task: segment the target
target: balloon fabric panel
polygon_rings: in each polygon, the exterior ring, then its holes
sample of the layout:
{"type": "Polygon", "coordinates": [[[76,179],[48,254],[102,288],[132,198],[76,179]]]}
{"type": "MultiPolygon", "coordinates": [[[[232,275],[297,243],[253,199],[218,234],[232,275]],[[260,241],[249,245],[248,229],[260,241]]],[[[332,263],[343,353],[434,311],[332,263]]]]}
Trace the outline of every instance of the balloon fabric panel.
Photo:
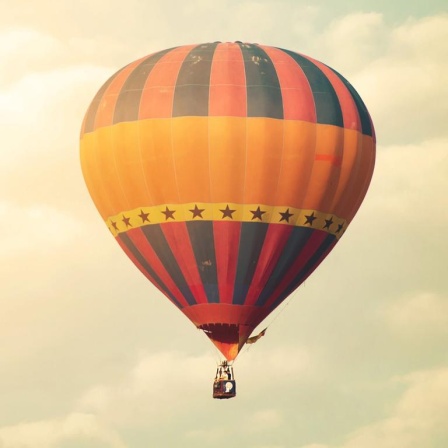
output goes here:
{"type": "Polygon", "coordinates": [[[234,359],[254,328],[312,273],[339,240],[361,204],[371,180],[375,157],[375,135],[371,119],[363,102],[352,86],[337,72],[316,60],[287,50],[254,44],[216,43],[182,46],[155,53],[132,63],[120,70],[107,81],[94,98],[86,114],[81,131],[81,163],[87,187],[102,217],[124,251],[142,273],[198,327],[202,329],[228,360],[234,359]]]}

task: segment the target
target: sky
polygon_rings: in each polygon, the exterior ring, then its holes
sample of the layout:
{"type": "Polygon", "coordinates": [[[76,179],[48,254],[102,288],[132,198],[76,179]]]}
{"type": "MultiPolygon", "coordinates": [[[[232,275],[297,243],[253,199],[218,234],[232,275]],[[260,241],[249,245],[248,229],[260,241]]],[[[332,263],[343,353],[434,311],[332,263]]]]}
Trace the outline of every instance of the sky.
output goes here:
{"type": "Polygon", "coordinates": [[[142,1],[0,0],[0,133],[2,137],[0,177],[0,448],[136,448],[159,447],[338,448],[443,448],[448,446],[448,237],[448,82],[448,8],[445,0],[409,1],[240,0],[142,1]],[[143,277],[116,245],[92,203],[82,178],[79,161],[79,132],[84,113],[97,90],[117,69],[144,55],[176,45],[236,40],[277,46],[309,55],[335,68],[354,85],[370,111],[377,133],[377,160],[372,183],[362,207],[337,247],[291,299],[264,323],[269,325],[266,336],[238,357],[235,367],[239,395],[233,400],[212,400],[211,389],[218,355],[212,344],[143,277]]]}

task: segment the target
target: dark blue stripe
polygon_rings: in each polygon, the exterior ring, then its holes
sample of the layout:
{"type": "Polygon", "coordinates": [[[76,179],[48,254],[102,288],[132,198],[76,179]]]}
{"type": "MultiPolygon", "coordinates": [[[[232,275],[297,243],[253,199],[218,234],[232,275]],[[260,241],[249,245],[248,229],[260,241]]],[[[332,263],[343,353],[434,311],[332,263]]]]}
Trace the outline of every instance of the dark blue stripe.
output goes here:
{"type": "Polygon", "coordinates": [[[281,293],[277,299],[270,308],[272,312],[273,308],[274,309],[296,289],[300,286],[313,271],[315,269],[321,258],[335,241],[336,237],[334,235],[328,234],[317,250],[309,260],[303,268],[291,282],[285,290],[281,293]]]}
{"type": "Polygon", "coordinates": [[[281,90],[279,81],[275,67],[272,61],[265,51],[257,45],[239,43],[242,52],[245,68],[247,92],[247,117],[263,117],[283,119],[283,103],[281,90]]]}
{"type": "Polygon", "coordinates": [[[208,116],[209,110],[209,96],[211,68],[214,53],[218,43],[207,43],[196,47],[190,51],[180,69],[175,88],[172,117],[187,116],[208,116]]]}
{"type": "Polygon", "coordinates": [[[343,117],[341,107],[336,93],[331,83],[322,71],[312,62],[308,59],[292,51],[280,49],[293,58],[303,71],[309,83],[313,94],[317,118],[317,123],[324,124],[328,124],[343,127],[343,117]]]}
{"type": "Polygon", "coordinates": [[[118,237],[125,245],[136,259],[142,267],[152,278],[155,282],[158,287],[163,291],[166,296],[170,298],[175,305],[180,308],[184,308],[182,306],[155,272],[148,263],[131,240],[127,234],[121,233],[118,237]]]}
{"type": "Polygon", "coordinates": [[[195,258],[207,298],[209,303],[219,303],[219,292],[217,275],[216,258],[214,244],[213,221],[191,221],[186,223],[195,258]]]}
{"type": "Polygon", "coordinates": [[[239,247],[236,278],[235,281],[234,293],[232,302],[235,304],[244,304],[258,261],[265,239],[269,224],[258,222],[243,222],[241,226],[240,242],[239,247]]]}
{"type": "Polygon", "coordinates": [[[172,50],[171,48],[154,54],[144,59],[128,76],[118,96],[115,108],[113,120],[113,124],[128,121],[136,121],[139,115],[140,103],[143,89],[149,75],[156,64],[164,55],[172,50]]]}
{"type": "Polygon", "coordinates": [[[372,124],[369,113],[365,105],[357,91],[355,89],[343,76],[333,69],[330,68],[341,80],[349,91],[356,105],[361,122],[362,132],[364,135],[373,136],[373,131],[372,124]]]}
{"type": "MultiPolygon", "coordinates": [[[[141,227],[142,232],[144,233],[149,243],[166,270],[169,274],[180,291],[189,305],[195,305],[196,301],[185,279],[174,255],[159,225],[154,224],[141,227]]],[[[169,223],[163,225],[170,225],[169,223]]]]}
{"type": "Polygon", "coordinates": [[[303,227],[294,227],[292,230],[287,242],[281,255],[270,277],[256,303],[257,306],[263,306],[279,285],[285,275],[300,256],[301,252],[314,231],[315,230],[303,227]]]}

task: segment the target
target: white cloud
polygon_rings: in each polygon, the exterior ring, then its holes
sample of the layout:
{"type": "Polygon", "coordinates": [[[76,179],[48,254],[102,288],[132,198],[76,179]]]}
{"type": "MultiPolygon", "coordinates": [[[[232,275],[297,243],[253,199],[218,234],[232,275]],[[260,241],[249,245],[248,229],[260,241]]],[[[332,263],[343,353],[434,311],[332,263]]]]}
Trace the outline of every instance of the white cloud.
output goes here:
{"type": "Polygon", "coordinates": [[[34,204],[27,207],[17,206],[11,203],[5,202],[0,202],[0,259],[4,260],[9,259],[23,257],[24,253],[29,254],[36,251],[47,254],[53,248],[66,245],[75,241],[81,236],[86,229],[75,217],[64,212],[50,207],[44,204],[34,204]]]}
{"type": "Polygon", "coordinates": [[[409,218],[422,224],[429,222],[418,218],[438,216],[430,225],[441,226],[446,226],[448,217],[448,210],[443,206],[448,185],[448,179],[446,175],[448,167],[448,138],[426,140],[417,144],[381,146],[378,151],[376,165],[372,185],[374,189],[366,201],[370,209],[375,208],[375,213],[381,212],[397,221],[409,223],[409,218]]]}
{"type": "Polygon", "coordinates": [[[102,442],[101,446],[112,448],[125,448],[127,447],[117,434],[112,430],[103,425],[94,415],[83,413],[73,413],[61,419],[46,420],[19,424],[0,428],[0,448],[58,448],[62,444],[70,441],[77,442],[79,446],[86,442],[94,443],[102,442]]]}
{"type": "Polygon", "coordinates": [[[398,400],[388,416],[377,422],[362,427],[347,435],[345,442],[340,445],[313,444],[300,447],[303,448],[398,448],[442,447],[448,443],[448,428],[446,424],[448,420],[448,368],[440,368],[440,369],[418,372],[392,380],[405,384],[409,387],[398,400]]]}
{"type": "Polygon", "coordinates": [[[180,353],[167,352],[147,355],[142,355],[139,361],[122,382],[114,384],[96,386],[87,391],[80,399],[78,403],[79,410],[90,412],[95,412],[118,425],[131,423],[137,425],[142,422],[149,422],[153,417],[155,422],[165,418],[175,418],[175,414],[182,414],[185,410],[198,405],[201,401],[198,397],[209,400],[210,394],[205,391],[204,386],[209,392],[211,379],[214,372],[210,371],[210,366],[214,365],[213,359],[206,356],[198,357],[188,357],[180,353]]]}
{"type": "MultiPolygon", "coordinates": [[[[408,359],[402,354],[405,343],[426,340],[425,351],[432,352],[433,366],[447,351],[430,345],[439,336],[446,336],[445,269],[448,210],[444,206],[447,183],[447,50],[447,16],[431,17],[391,26],[387,17],[377,13],[355,14],[338,18],[329,25],[318,23],[328,11],[291,1],[224,2],[217,5],[199,0],[193,4],[175,2],[182,14],[172,16],[173,4],[132,1],[111,7],[106,0],[75,6],[65,2],[44,1],[36,10],[23,12],[35,28],[9,28],[0,32],[0,131],[2,135],[2,165],[0,169],[0,219],[2,274],[1,312],[2,354],[2,415],[14,408],[9,420],[19,422],[0,429],[0,447],[58,448],[67,442],[125,448],[115,430],[128,437],[136,426],[144,430],[140,446],[148,446],[149,434],[175,422],[180,430],[167,439],[186,437],[189,446],[226,445],[228,429],[218,425],[217,416],[235,424],[229,429],[241,447],[253,435],[255,447],[293,446],[295,436],[311,441],[310,435],[331,434],[339,440],[346,430],[331,417],[334,428],[327,428],[324,411],[341,389],[352,392],[362,383],[376,391],[380,369],[400,370],[408,359]],[[215,359],[206,355],[195,357],[170,351],[169,332],[158,331],[145,348],[153,354],[144,354],[128,373],[129,354],[143,345],[140,334],[147,324],[142,317],[138,327],[116,318],[120,312],[133,319],[138,312],[117,296],[144,301],[147,289],[118,260],[117,249],[91,207],[88,212],[96,222],[90,233],[78,221],[72,207],[89,200],[82,186],[70,194],[71,185],[81,182],[78,160],[78,133],[85,110],[99,87],[116,69],[142,55],[177,44],[224,39],[257,41],[303,52],[331,64],[354,84],[373,114],[380,145],[374,184],[358,222],[366,231],[350,234],[360,260],[344,271],[333,269],[339,286],[347,278],[351,289],[363,293],[334,306],[327,300],[337,290],[317,276],[323,298],[317,308],[306,304],[289,313],[291,323],[306,306],[313,314],[300,330],[283,328],[275,348],[266,340],[239,359],[236,368],[239,396],[226,405],[210,398],[215,359]],[[372,340],[367,315],[383,292],[393,289],[399,299],[383,312],[395,358],[386,366],[377,367],[375,357],[364,348],[376,344],[372,352],[384,354],[384,339],[372,340]],[[22,376],[32,395],[38,389],[50,397],[46,412],[54,414],[70,406],[80,390],[87,390],[74,407],[79,411],[57,419],[40,418],[25,424],[22,417],[44,413],[23,390],[22,376]],[[291,410],[303,394],[311,401],[298,404],[308,414],[303,434],[284,435],[283,427],[303,423],[305,414],[295,418],[291,410]],[[356,343],[363,355],[360,369],[351,369],[344,352],[356,343]],[[340,370],[351,373],[339,385],[325,383],[328,374],[334,379],[340,370]],[[300,337],[321,347],[319,354],[297,344],[300,337]],[[50,371],[67,380],[51,389],[50,371]],[[348,326],[337,334],[339,312],[348,326]],[[109,281],[120,271],[126,286],[109,281]],[[18,383],[24,397],[8,386],[18,383]],[[108,242],[98,242],[97,229],[108,242]],[[83,384],[67,387],[83,376],[83,384]],[[63,371],[57,365],[66,362],[70,365],[63,371]],[[248,425],[240,429],[236,423],[244,421],[248,425]],[[353,322],[359,329],[354,339],[353,322]],[[431,282],[433,291],[421,282],[431,282]]],[[[384,420],[375,413],[389,404],[390,395],[380,392],[375,404],[356,402],[367,416],[360,429],[348,435],[343,448],[431,447],[432,437],[446,442],[447,372],[442,369],[408,376],[402,380],[408,388],[384,420]]],[[[355,419],[343,396],[337,409],[355,419]]],[[[317,442],[305,448],[330,448],[317,442]]],[[[165,316],[155,300],[155,314],[165,316]]],[[[409,358],[422,354],[412,347],[409,358]]],[[[156,327],[167,329],[162,318],[156,327]]],[[[2,21],[16,15],[3,14],[2,21]]],[[[329,444],[330,437],[317,439],[329,444]]]]}
{"type": "MultiPolygon", "coordinates": [[[[328,27],[322,35],[318,37],[317,43],[323,46],[325,51],[328,55],[329,60],[327,62],[330,64],[337,61],[337,65],[344,68],[344,72],[348,77],[350,73],[357,72],[361,70],[374,59],[380,55],[386,30],[382,14],[374,12],[367,13],[354,13],[335,19],[328,27]]],[[[339,67],[334,67],[337,71],[339,67]]]]}
{"type": "Polygon", "coordinates": [[[448,420],[448,368],[417,373],[402,378],[409,383],[409,388],[403,395],[388,418],[360,429],[349,436],[348,440],[342,448],[375,448],[379,446],[386,448],[417,448],[433,446],[433,441],[437,441],[443,447],[443,441],[448,444],[448,428],[445,424],[448,420]]]}
{"type": "Polygon", "coordinates": [[[421,140],[437,137],[446,136],[445,118],[448,114],[448,87],[445,81],[448,75],[448,16],[442,15],[409,22],[388,31],[387,46],[384,47],[384,53],[360,66],[358,71],[349,79],[360,93],[373,116],[379,142],[392,141],[410,142],[416,139],[421,140]]]}
{"type": "Polygon", "coordinates": [[[390,325],[391,331],[411,341],[424,339],[425,340],[430,340],[434,338],[448,337],[448,299],[433,293],[421,293],[395,301],[385,309],[385,321],[390,325]]]}
{"type": "MultiPolygon", "coordinates": [[[[213,358],[205,355],[193,357],[177,352],[162,352],[153,354],[142,354],[138,362],[120,382],[113,384],[102,384],[92,387],[78,401],[77,409],[83,412],[94,412],[117,425],[129,423],[137,424],[153,416],[160,421],[166,418],[177,419],[186,412],[190,412],[197,407],[201,408],[211,400],[211,382],[214,375],[213,367],[216,363],[213,358]]],[[[305,383],[309,379],[310,357],[303,349],[284,349],[266,350],[262,358],[245,355],[238,363],[235,373],[237,382],[243,390],[244,397],[257,396],[270,385],[270,390],[276,383],[279,388],[291,381],[297,381],[298,374],[305,383]],[[282,378],[282,383],[278,383],[278,378],[282,378]]],[[[246,417],[245,431],[253,432],[266,428],[274,428],[280,425],[283,419],[281,413],[274,409],[258,409],[246,417]]],[[[188,437],[213,439],[219,435],[212,426],[212,432],[203,428],[195,428],[188,432],[188,437]]]]}
{"type": "Polygon", "coordinates": [[[45,155],[57,150],[69,139],[77,138],[81,124],[82,118],[94,94],[111,73],[111,68],[88,66],[74,66],[67,68],[55,69],[43,72],[30,72],[0,92],[0,130],[3,136],[3,146],[5,150],[5,157],[12,158],[27,156],[39,152],[42,162],[45,163],[45,155]],[[72,136],[73,128],[77,134],[72,136]]]}
{"type": "Polygon", "coordinates": [[[55,61],[60,61],[64,54],[64,46],[59,40],[49,34],[45,34],[30,28],[10,28],[0,32],[0,53],[2,57],[0,60],[0,85],[16,81],[36,70],[41,70],[53,66],[55,61]]]}
{"type": "Polygon", "coordinates": [[[448,224],[448,209],[444,206],[448,189],[448,179],[446,175],[448,168],[448,138],[425,140],[418,144],[381,146],[378,150],[375,170],[370,189],[360,210],[347,234],[347,240],[342,243],[347,248],[350,243],[353,251],[358,247],[358,256],[365,253],[362,264],[352,266],[352,274],[362,276],[369,285],[374,281],[377,294],[381,291],[389,296],[398,288],[405,291],[437,291],[439,287],[446,291],[446,278],[444,270],[448,240],[442,236],[448,224]]]}

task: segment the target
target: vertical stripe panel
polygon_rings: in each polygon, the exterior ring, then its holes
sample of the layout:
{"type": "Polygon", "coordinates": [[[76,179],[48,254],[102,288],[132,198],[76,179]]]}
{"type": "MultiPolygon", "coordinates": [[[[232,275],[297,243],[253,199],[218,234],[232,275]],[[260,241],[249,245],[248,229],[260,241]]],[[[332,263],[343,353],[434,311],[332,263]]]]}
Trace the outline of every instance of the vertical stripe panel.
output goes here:
{"type": "Polygon", "coordinates": [[[148,262],[146,258],[142,255],[133,242],[126,233],[122,233],[117,237],[117,241],[126,254],[147,278],[179,308],[183,307],[178,299],[167,286],[148,262]]]}
{"type": "Polygon", "coordinates": [[[209,155],[210,185],[210,200],[214,203],[244,203],[244,188],[240,187],[244,184],[246,176],[246,164],[247,120],[242,117],[209,117],[208,122],[209,144],[208,142],[209,155]]]}
{"type": "Polygon", "coordinates": [[[186,223],[196,261],[202,281],[209,303],[219,303],[219,291],[217,281],[217,275],[216,258],[214,244],[213,225],[212,221],[191,221],[186,223]]]}
{"type": "Polygon", "coordinates": [[[174,283],[173,288],[178,289],[188,304],[192,305],[196,303],[191,291],[184,277],[176,259],[172,252],[160,227],[160,225],[148,225],[140,228],[145,236],[154,254],[163,266],[164,268],[170,276],[174,283]]]}
{"type": "Polygon", "coordinates": [[[300,272],[291,282],[288,286],[277,298],[269,307],[270,307],[269,313],[274,309],[296,289],[308,278],[319,265],[332,249],[336,243],[336,238],[332,235],[327,235],[319,248],[314,253],[300,272]]]}
{"type": "Polygon", "coordinates": [[[139,117],[140,121],[149,118],[170,118],[172,114],[175,87],[180,68],[184,61],[187,55],[195,45],[189,45],[175,48],[164,55],[154,66],[147,78],[142,94],[140,104],[139,117]]]}
{"type": "Polygon", "coordinates": [[[322,71],[309,59],[303,56],[288,50],[282,50],[292,57],[305,73],[313,93],[316,110],[317,122],[323,124],[328,124],[343,127],[343,122],[342,113],[338,98],[332,85],[322,71]]]}
{"type": "Polygon", "coordinates": [[[173,117],[186,116],[208,116],[209,110],[209,97],[210,75],[213,56],[217,43],[208,43],[193,48],[187,56],[180,69],[175,88],[173,110],[173,117]]]}
{"type": "Polygon", "coordinates": [[[291,232],[289,239],[282,253],[279,258],[275,267],[268,281],[264,287],[256,303],[257,306],[264,306],[281,283],[284,276],[292,270],[297,262],[302,257],[302,253],[307,245],[314,232],[310,229],[301,227],[294,227],[291,232]]]}
{"type": "Polygon", "coordinates": [[[207,298],[198,269],[198,267],[191,244],[187,227],[185,222],[172,222],[160,226],[165,237],[188,285],[197,303],[207,303],[207,298]]]}
{"type": "Polygon", "coordinates": [[[360,96],[351,84],[340,74],[333,69],[331,69],[340,79],[344,84],[351,94],[355,103],[357,107],[361,122],[362,131],[363,135],[374,136],[374,132],[372,122],[368,111],[365,105],[360,96]]]}
{"type": "Polygon", "coordinates": [[[233,304],[245,305],[246,296],[253,278],[254,274],[267,232],[269,224],[257,222],[252,223],[248,222],[243,222],[242,224],[239,248],[237,270],[233,300],[233,304]]]}
{"type": "Polygon", "coordinates": [[[128,65],[118,72],[106,90],[102,98],[98,107],[98,112],[95,119],[94,128],[95,129],[102,127],[109,126],[113,123],[113,119],[116,106],[117,99],[124,83],[125,83],[130,73],[132,73],[133,69],[141,63],[141,59],[140,59],[128,65]]]}
{"type": "Polygon", "coordinates": [[[252,117],[283,118],[283,109],[282,96],[279,82],[275,68],[271,60],[265,51],[259,45],[245,44],[240,44],[241,50],[243,55],[245,67],[248,105],[247,106],[247,116],[252,117]]]}
{"type": "Polygon", "coordinates": [[[216,251],[217,275],[219,291],[220,303],[224,303],[231,304],[234,292],[239,246],[242,222],[237,222],[213,221],[215,253],[216,251]]]}
{"type": "Polygon", "coordinates": [[[139,114],[140,102],[144,85],[155,64],[168,52],[172,49],[168,49],[154,54],[146,58],[131,72],[123,86],[117,99],[117,102],[113,119],[113,124],[125,121],[134,121],[138,119],[139,114]]]}
{"type": "Polygon", "coordinates": [[[362,130],[360,116],[357,106],[351,93],[343,81],[338,77],[334,71],[324,64],[318,61],[313,60],[317,67],[325,74],[332,85],[338,97],[343,117],[344,128],[357,130],[361,132],[362,130]]]}
{"type": "Polygon", "coordinates": [[[275,288],[271,293],[263,305],[269,308],[278,300],[280,295],[293,283],[296,278],[301,276],[310,260],[319,249],[329,234],[322,231],[312,231],[312,233],[300,252],[296,253],[296,257],[290,268],[286,271],[282,271],[282,277],[275,288]]]}
{"type": "Polygon", "coordinates": [[[279,49],[272,47],[263,47],[266,52],[273,62],[279,80],[282,96],[284,120],[299,120],[316,123],[316,114],[313,95],[308,80],[300,66],[292,59],[290,55],[279,49]]]}
{"type": "Polygon", "coordinates": [[[247,113],[246,82],[244,63],[241,51],[237,44],[226,43],[218,46],[214,54],[211,70],[210,81],[210,103],[209,116],[232,116],[245,117],[247,113]]]}
{"type": "Polygon", "coordinates": [[[293,227],[285,225],[270,224],[266,236],[258,261],[244,304],[246,306],[255,304],[266,284],[271,277],[278,261],[285,249],[285,247],[289,240],[293,227]]]}
{"type": "Polygon", "coordinates": [[[89,107],[84,119],[83,125],[81,131],[81,136],[85,133],[92,132],[94,129],[95,120],[99,105],[102,99],[104,94],[114,79],[124,68],[113,75],[106,81],[97,93],[93,99],[89,107]]]}

